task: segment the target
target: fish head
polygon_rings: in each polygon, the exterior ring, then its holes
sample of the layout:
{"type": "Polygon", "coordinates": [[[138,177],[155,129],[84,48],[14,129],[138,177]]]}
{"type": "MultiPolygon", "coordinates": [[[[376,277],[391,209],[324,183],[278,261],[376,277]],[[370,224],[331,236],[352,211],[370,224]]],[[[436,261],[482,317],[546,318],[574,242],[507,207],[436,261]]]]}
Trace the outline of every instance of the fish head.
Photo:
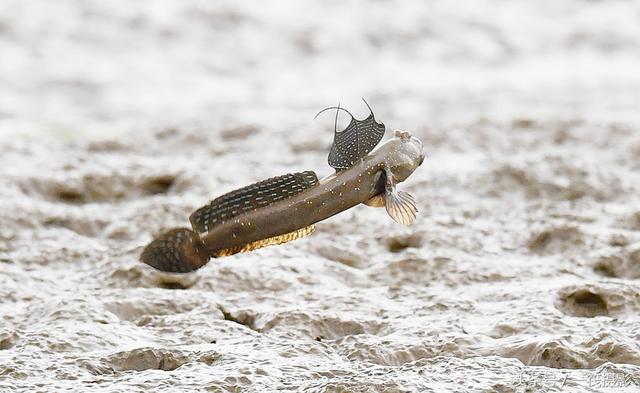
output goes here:
{"type": "Polygon", "coordinates": [[[387,142],[388,148],[385,155],[385,160],[393,176],[394,182],[401,182],[405,180],[423,163],[425,156],[422,141],[407,131],[395,130],[393,138],[387,142]]]}

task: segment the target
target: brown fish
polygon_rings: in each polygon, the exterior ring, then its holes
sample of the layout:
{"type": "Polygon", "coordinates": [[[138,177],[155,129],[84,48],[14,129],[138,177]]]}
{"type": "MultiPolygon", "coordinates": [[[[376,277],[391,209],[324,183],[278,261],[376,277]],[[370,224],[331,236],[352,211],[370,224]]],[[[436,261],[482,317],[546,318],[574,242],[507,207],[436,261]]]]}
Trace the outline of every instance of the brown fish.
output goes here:
{"type": "MultiPolygon", "coordinates": [[[[407,179],[424,160],[422,142],[407,131],[394,131],[394,137],[372,151],[384,134],[384,124],[376,122],[372,112],[364,121],[353,118],[346,130],[334,132],[334,141],[329,158],[330,165],[336,168],[336,173],[319,180],[313,171],[299,172],[271,178],[222,195],[196,211],[190,217],[192,229],[184,228],[171,229],[154,239],[142,252],[140,260],[156,269],[168,272],[190,272],[204,266],[210,259],[253,250],[270,245],[285,243],[310,234],[315,229],[314,224],[361,203],[376,207],[384,207],[393,220],[404,225],[410,225],[415,220],[417,211],[415,199],[408,193],[396,189],[395,185],[407,179]]],[[[336,106],[332,109],[345,110],[336,106]]]]}

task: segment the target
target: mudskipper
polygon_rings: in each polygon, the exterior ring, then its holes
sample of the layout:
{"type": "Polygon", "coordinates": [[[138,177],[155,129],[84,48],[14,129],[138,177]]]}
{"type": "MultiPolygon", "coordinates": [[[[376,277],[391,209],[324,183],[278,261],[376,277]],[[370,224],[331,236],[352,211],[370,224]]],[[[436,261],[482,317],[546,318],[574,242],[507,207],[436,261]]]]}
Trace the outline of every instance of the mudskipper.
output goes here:
{"type": "Polygon", "coordinates": [[[374,207],[384,207],[393,220],[406,226],[414,222],[417,212],[416,202],[413,196],[396,188],[397,184],[407,179],[422,163],[425,157],[421,141],[406,131],[395,130],[392,138],[375,149],[385,134],[385,125],[377,120],[368,104],[370,115],[366,118],[358,121],[349,111],[339,106],[322,110],[337,109],[333,143],[328,159],[329,164],[336,172],[320,180],[314,171],[307,171],[287,174],[267,179],[220,196],[190,215],[191,228],[174,228],[160,235],[147,245],[140,257],[141,261],[161,271],[185,273],[199,269],[211,259],[254,250],[262,247],[289,242],[312,233],[316,223],[362,203],[374,207]],[[349,125],[342,131],[337,131],[337,116],[339,111],[345,111],[351,118],[349,125]]]}

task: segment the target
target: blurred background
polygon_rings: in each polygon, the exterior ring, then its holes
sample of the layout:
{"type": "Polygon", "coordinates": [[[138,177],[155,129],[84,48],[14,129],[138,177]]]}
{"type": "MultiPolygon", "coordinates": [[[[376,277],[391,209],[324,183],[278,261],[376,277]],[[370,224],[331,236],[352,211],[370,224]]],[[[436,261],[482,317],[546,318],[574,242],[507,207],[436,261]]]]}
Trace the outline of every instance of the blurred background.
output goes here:
{"type": "Polygon", "coordinates": [[[626,120],[634,117],[640,105],[640,3],[632,1],[517,1],[487,0],[462,2],[438,1],[233,1],[125,1],[94,2],[79,0],[41,1],[5,0],[0,5],[0,130],[5,137],[18,133],[53,132],[70,137],[110,135],[170,127],[194,127],[214,132],[222,125],[245,123],[277,129],[305,127],[310,133],[319,128],[310,121],[319,109],[340,102],[355,114],[364,115],[368,112],[359,98],[366,97],[377,115],[391,128],[420,129],[481,118],[501,120],[524,116],[626,120]]]}

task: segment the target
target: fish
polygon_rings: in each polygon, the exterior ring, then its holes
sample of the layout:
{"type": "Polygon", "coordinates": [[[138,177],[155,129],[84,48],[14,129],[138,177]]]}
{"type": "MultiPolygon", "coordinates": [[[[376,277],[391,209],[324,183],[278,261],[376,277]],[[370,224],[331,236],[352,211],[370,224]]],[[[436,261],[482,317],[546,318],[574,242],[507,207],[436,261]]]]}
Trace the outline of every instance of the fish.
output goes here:
{"type": "Polygon", "coordinates": [[[320,180],[314,171],[296,172],[270,178],[227,193],[214,199],[209,203],[193,212],[189,218],[191,228],[182,227],[170,229],[160,234],[145,247],[140,256],[140,261],[160,271],[175,273],[188,273],[204,267],[211,259],[252,251],[267,246],[286,243],[311,234],[315,229],[315,224],[360,204],[372,207],[384,207],[389,216],[396,222],[403,225],[411,225],[416,219],[418,211],[416,199],[410,193],[396,189],[396,185],[406,180],[425,160],[422,141],[408,131],[394,130],[392,138],[378,146],[385,133],[385,125],[377,121],[366,100],[370,113],[366,119],[359,120],[340,105],[323,109],[316,117],[325,110],[336,109],[333,143],[327,161],[336,171],[320,180]],[[337,131],[337,115],[342,110],[352,116],[349,125],[343,130],[337,131]]]}

